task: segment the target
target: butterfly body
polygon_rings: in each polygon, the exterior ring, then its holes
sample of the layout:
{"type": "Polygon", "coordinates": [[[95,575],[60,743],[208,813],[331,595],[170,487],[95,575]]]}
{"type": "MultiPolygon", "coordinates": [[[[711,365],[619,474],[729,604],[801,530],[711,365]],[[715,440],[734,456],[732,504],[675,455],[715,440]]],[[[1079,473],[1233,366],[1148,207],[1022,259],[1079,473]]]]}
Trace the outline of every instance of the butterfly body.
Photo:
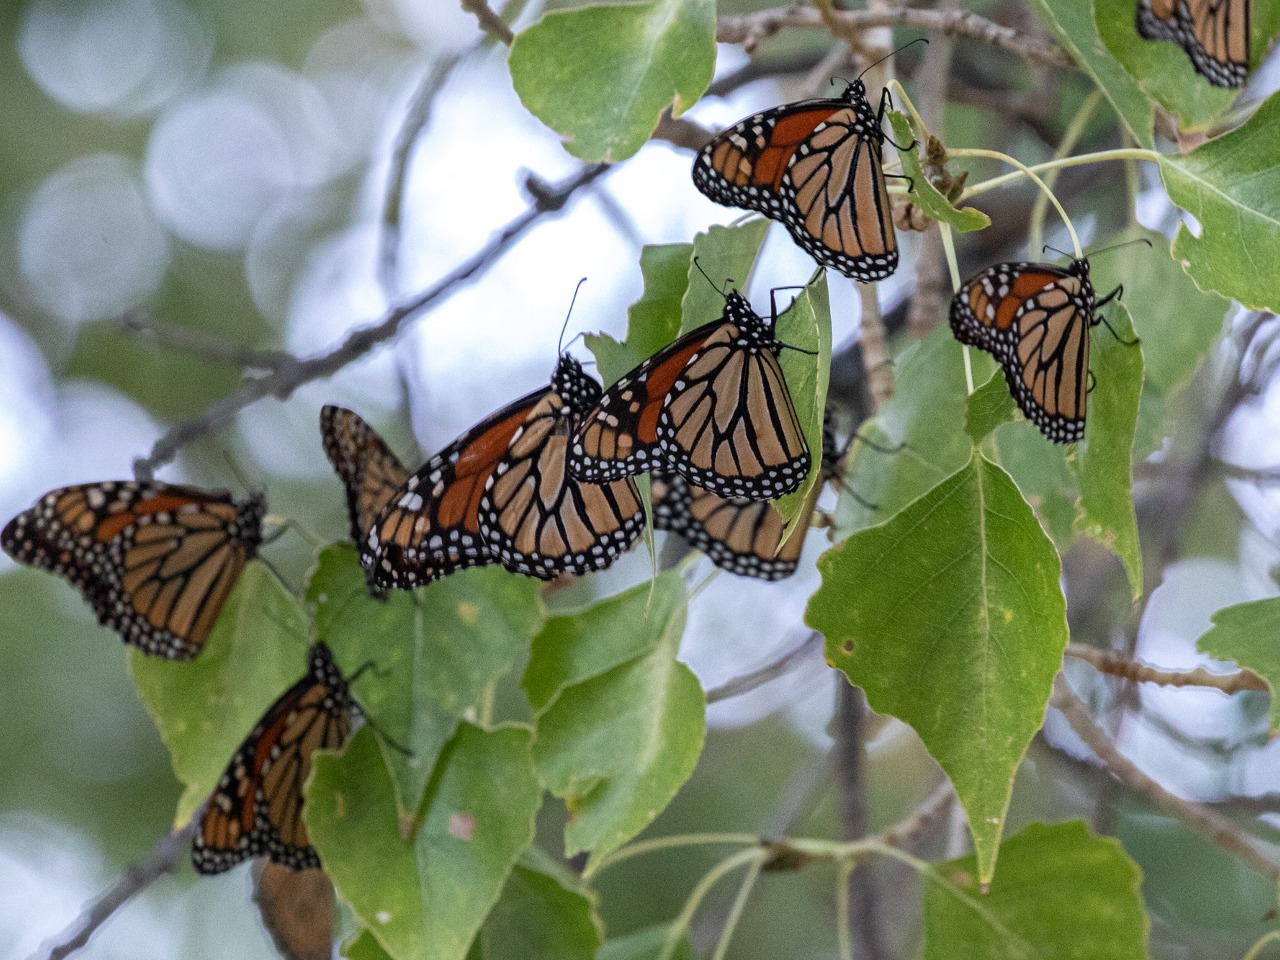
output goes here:
{"type": "Polygon", "coordinates": [[[1238,88],[1244,85],[1249,66],[1250,23],[1250,0],[1138,0],[1136,22],[1138,33],[1148,40],[1173,41],[1183,48],[1198,73],[1215,86],[1226,88],[1238,88]]]}
{"type": "Polygon", "coordinates": [[[798,488],[808,474],[811,458],[777,358],[780,347],[770,327],[738,293],[729,293],[721,320],[694,330],[665,347],[611,387],[583,418],[570,450],[569,470],[584,480],[595,482],[655,470],[674,474],[725,497],[772,499],[798,488]]]}
{"type": "Polygon", "coordinates": [[[410,589],[463,568],[497,562],[518,573],[545,579],[605,568],[630,547],[643,527],[643,511],[633,482],[624,478],[590,485],[570,476],[564,468],[567,445],[578,418],[600,395],[599,387],[572,357],[561,358],[550,385],[514,401],[474,427],[412,475],[379,516],[361,548],[362,560],[378,586],[410,589]]]}
{"type": "Polygon", "coordinates": [[[346,743],[359,709],[326,644],[318,643],[310,648],[308,673],[277,700],[254,727],[228,765],[206,807],[193,843],[193,865],[202,874],[220,873],[253,856],[266,855],[273,861],[296,870],[318,867],[321,861],[310,843],[301,815],[303,803],[302,789],[310,774],[313,754],[318,749],[338,749],[346,743]]]}
{"type": "Polygon", "coordinates": [[[886,101],[874,112],[860,80],[849,84],[841,97],[803,101],[778,107],[748,118],[717,136],[699,154],[692,169],[695,186],[715,202],[755,210],[783,223],[795,241],[820,264],[867,283],[890,276],[898,266],[898,253],[881,158],[885,138],[881,127],[886,101]]]}
{"type": "Polygon", "coordinates": [[[260,544],[265,502],[258,493],[239,503],[227,493],[153,482],[107,481],[52,490],[5,526],[0,543],[18,561],[61,575],[79,589],[102,623],[117,631],[124,641],[148,654],[179,661],[198,655],[239,575],[260,544]]]}
{"type": "Polygon", "coordinates": [[[1099,302],[1089,276],[1089,262],[1081,257],[1064,269],[1048,264],[1000,263],[971,277],[951,301],[950,324],[957,340],[990,352],[1000,364],[1012,394],[1024,413],[1050,441],[1070,444],[1083,439],[1086,413],[1090,329],[1101,320],[1096,309],[1114,296],[1114,292],[1099,302]]]}

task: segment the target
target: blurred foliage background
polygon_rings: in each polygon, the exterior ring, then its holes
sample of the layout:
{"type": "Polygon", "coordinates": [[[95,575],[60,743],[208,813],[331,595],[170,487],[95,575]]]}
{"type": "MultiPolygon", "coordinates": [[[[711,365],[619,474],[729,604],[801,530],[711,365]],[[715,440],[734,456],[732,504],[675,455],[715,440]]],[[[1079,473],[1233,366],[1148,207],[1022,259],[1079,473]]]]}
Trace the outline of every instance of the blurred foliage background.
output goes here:
{"type": "MultiPolygon", "coordinates": [[[[443,274],[523,208],[526,173],[555,181],[576,165],[514,96],[501,49],[484,42],[471,16],[441,0],[29,0],[0,5],[0,462],[0,519],[9,517],[51,486],[126,475],[166,425],[194,414],[241,382],[243,367],[159,341],[153,330],[179,331],[239,348],[312,353],[443,274]],[[388,176],[415,94],[440,59],[464,54],[411,145],[395,262],[384,258],[388,176]]],[[[265,487],[272,513],[296,518],[328,541],[346,536],[341,492],[322,455],[315,420],[321,402],[347,403],[373,421],[402,454],[435,449],[492,408],[544,380],[574,282],[590,276],[570,326],[622,334],[626,306],[640,295],[639,246],[689,240],[697,229],[737,216],[702,199],[688,181],[689,152],[655,142],[405,335],[332,379],[246,409],[232,428],[195,443],[160,477],[239,489],[265,487]]],[[[30,955],[168,829],[180,789],[125,670],[124,651],[66,585],[0,558],[0,770],[0,942],[30,955]]],[[[1107,779],[1053,714],[1019,775],[1008,832],[1034,820],[1082,816],[1118,836],[1143,868],[1156,957],[1238,956],[1265,928],[1274,891],[1235,861],[1107,779]]],[[[793,671],[757,691],[713,705],[707,747],[694,777],[653,830],[838,833],[842,813],[830,725],[839,686],[812,643],[793,671]]],[[[1180,690],[1128,693],[1104,677],[1072,672],[1100,710],[1129,697],[1115,734],[1125,752],[1177,792],[1280,831],[1276,752],[1266,736],[1266,697],[1180,690]]],[[[1194,641],[1222,605],[1274,594],[1276,503],[1260,475],[1229,475],[1212,462],[1191,492],[1195,502],[1137,638],[1142,655],[1171,668],[1197,665],[1194,641]]],[[[950,145],[996,147],[1029,163],[1050,157],[1090,89],[1084,77],[959,41],[944,119],[950,145]]],[[[247,870],[198,881],[186,863],[131,904],[80,954],[87,958],[274,957],[250,902],[247,870]]],[[[813,533],[800,574],[775,586],[718,577],[696,603],[682,654],[709,690],[796,644],[823,537],[813,533]]],[[[1224,411],[1216,408],[1239,364],[1223,344],[1195,377],[1163,385],[1148,445],[1175,455],[1207,424],[1225,429],[1214,456],[1266,470],[1275,449],[1270,340],[1252,346],[1253,389],[1224,411]]],[[[736,958],[833,956],[832,878],[817,870],[766,875],[735,940],[736,958]]],[[[691,116],[712,128],[825,85],[830,36],[796,30],[767,41],[756,54],[761,78],[701,103],[691,116]]],[[[685,850],[631,860],[602,878],[603,912],[613,936],[670,919],[709,860],[685,850]]],[[[865,717],[867,827],[896,821],[932,789],[940,773],[901,723],[865,717]]],[[[1073,582],[1093,588],[1072,612],[1078,638],[1106,644],[1127,602],[1115,560],[1085,544],[1072,551],[1073,582]]],[[[1057,189],[1094,237],[1127,225],[1125,177],[1066,171],[1057,189]]],[[[996,224],[961,248],[962,269],[1018,255],[1032,195],[1021,189],[983,198],[996,224]]],[[[835,294],[837,354],[832,394],[855,417],[863,407],[856,293],[835,294]]],[[[919,898],[913,877],[891,866],[876,871],[887,937],[906,954],[915,949],[919,898]]],[[[905,338],[919,236],[909,235],[905,267],[881,289],[889,330],[905,338]]],[[[812,266],[784,238],[772,235],[757,291],[807,278],[812,266]]],[[[1152,178],[1137,183],[1141,222],[1166,233],[1178,219],[1152,178]]],[[[581,600],[644,576],[649,559],[637,556],[570,595],[581,600]]],[[[310,546],[286,536],[267,555],[296,584],[311,560],[310,546]]],[[[996,0],[965,5],[1031,33],[1044,33],[1023,4],[996,0]]],[[[1084,129],[1081,149],[1120,145],[1120,131],[1104,109],[1084,129]]],[[[924,853],[942,854],[955,824],[936,823],[918,841],[924,853]]],[[[909,90],[928,53],[916,47],[898,65],[909,90]]],[[[544,806],[545,847],[556,853],[560,811],[544,806]]],[[[741,50],[722,47],[720,76],[743,67],[741,50]]],[[[713,896],[701,947],[729,906],[713,896]]],[[[721,12],[761,8],[765,2],[726,2],[721,12]]],[[[1138,256],[1105,269],[1144,271],[1138,256]]],[[[971,179],[999,172],[975,160],[971,179]]]]}

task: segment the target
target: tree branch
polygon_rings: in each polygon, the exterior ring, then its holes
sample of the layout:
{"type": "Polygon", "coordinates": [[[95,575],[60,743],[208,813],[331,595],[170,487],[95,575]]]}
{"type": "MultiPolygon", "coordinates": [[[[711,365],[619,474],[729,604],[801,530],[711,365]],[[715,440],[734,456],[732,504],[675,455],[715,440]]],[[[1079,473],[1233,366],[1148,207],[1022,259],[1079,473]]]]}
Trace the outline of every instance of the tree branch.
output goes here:
{"type": "Polygon", "coordinates": [[[216,403],[191,420],[175,425],[156,442],[148,456],[135,460],[134,471],[137,479],[150,479],[156,468],[171,461],[183,446],[227,424],[237,412],[270,395],[285,401],[301,385],[329,376],[396,335],[405,322],[448,298],[459,286],[484,274],[529,229],[550,215],[560,211],[577,191],[589,185],[611,168],[606,163],[587,166],[560,184],[547,184],[530,174],[525,186],[534,201],[530,208],[502,229],[486,245],[430,288],[390,308],[378,321],[351,331],[342,341],[326,352],[288,362],[272,373],[246,382],[235,392],[216,403]]]}
{"type": "Polygon", "coordinates": [[[461,0],[461,7],[475,15],[481,28],[487,33],[509,47],[514,39],[514,34],[497,13],[492,10],[484,0],[461,0]]]}
{"type": "Polygon", "coordinates": [[[729,680],[723,684],[706,692],[706,701],[708,705],[748,693],[785,674],[805,659],[811,650],[821,639],[821,635],[811,630],[805,639],[773,661],[764,666],[729,680]]]}
{"type": "Polygon", "coordinates": [[[120,317],[118,323],[122,329],[148,339],[160,345],[224,363],[255,370],[275,370],[295,360],[293,356],[283,351],[261,350],[230,345],[194,330],[154,323],[142,310],[132,310],[120,317]]]}
{"type": "Polygon", "coordinates": [[[1175,796],[1125,758],[1092,719],[1086,706],[1075,694],[1060,673],[1055,682],[1050,704],[1061,712],[1071,727],[1106,767],[1112,775],[1197,831],[1242,860],[1248,867],[1275,882],[1280,880],[1280,866],[1263,856],[1254,845],[1251,837],[1226,818],[1201,804],[1175,796]]]}
{"type": "Polygon", "coordinates": [[[1195,686],[1216,689],[1227,694],[1233,694],[1245,691],[1269,691],[1270,687],[1266,680],[1247,668],[1231,674],[1212,674],[1201,666],[1189,671],[1173,671],[1156,668],[1128,658],[1119,652],[1070,643],[1066,650],[1066,655],[1089,663],[1101,672],[1134,682],[1146,682],[1175,687],[1195,686]]]}
{"type": "MultiPolygon", "coordinates": [[[[835,11],[833,17],[844,32],[855,32],[877,27],[905,26],[948,35],[966,36],[1011,52],[1033,63],[1069,67],[1075,64],[1066,51],[1051,42],[1023,34],[972,13],[955,10],[935,10],[895,7],[875,10],[835,11]]],[[[759,42],[787,29],[822,29],[828,26],[823,14],[813,8],[796,4],[747,14],[729,14],[718,17],[716,38],[719,42],[741,44],[749,54],[759,42]]]]}
{"type": "Polygon", "coordinates": [[[194,820],[184,828],[161,837],[149,857],[127,869],[110,889],[88,907],[75,922],[56,938],[55,943],[43,956],[48,960],[63,960],[86,945],[95,932],[117,911],[132,898],[160,877],[172,871],[182,854],[188,849],[198,821],[194,820]]]}

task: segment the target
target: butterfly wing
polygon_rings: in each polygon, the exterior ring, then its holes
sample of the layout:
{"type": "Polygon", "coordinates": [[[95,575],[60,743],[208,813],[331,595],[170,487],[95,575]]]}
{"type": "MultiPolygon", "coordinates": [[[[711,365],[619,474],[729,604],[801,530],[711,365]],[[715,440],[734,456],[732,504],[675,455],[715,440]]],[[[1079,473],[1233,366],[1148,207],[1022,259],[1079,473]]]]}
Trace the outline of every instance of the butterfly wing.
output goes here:
{"type": "Polygon", "coordinates": [[[807,477],[812,460],[776,354],[777,346],[765,324],[738,294],[731,294],[722,320],[700,346],[665,397],[656,429],[662,448],[662,468],[720,496],[760,500],[773,499],[797,489],[807,477]]]}
{"type": "Polygon", "coordinates": [[[460,569],[496,562],[486,546],[479,519],[479,505],[489,478],[506,455],[513,438],[548,391],[547,387],[528,395],[494,413],[425,463],[393,496],[360,545],[361,559],[373,582],[380,588],[412,589],[460,569]]]}
{"type": "Polygon", "coordinates": [[[320,866],[319,858],[310,842],[302,819],[303,789],[311,770],[312,756],[317,749],[338,749],[346,742],[357,708],[328,648],[320,642],[311,648],[308,674],[282,695],[268,710],[232,758],[207,805],[193,843],[192,860],[197,871],[205,875],[223,872],[250,857],[265,854],[274,862],[299,870],[320,866]]]}
{"type": "Polygon", "coordinates": [[[804,101],[754,115],[717,136],[698,154],[692,176],[699,190],[716,202],[756,210],[784,223],[795,241],[820,264],[867,283],[885,278],[897,270],[898,252],[880,154],[883,136],[862,92],[848,98],[804,101]]]}
{"type": "Polygon", "coordinates": [[[1249,67],[1250,23],[1250,0],[1139,0],[1137,8],[1137,27],[1140,34],[1149,40],[1166,40],[1178,43],[1189,56],[1197,72],[1212,84],[1226,88],[1243,87],[1249,67]]]}
{"type": "Polygon", "coordinates": [[[503,565],[515,572],[548,580],[565,573],[579,574],[606,568],[632,545],[643,528],[643,508],[631,477],[596,484],[575,480],[565,468],[573,422],[571,412],[561,395],[553,390],[545,394],[530,411],[508,452],[488,478],[479,510],[489,549],[503,565]]]}
{"type": "Polygon", "coordinates": [[[1045,264],[1007,263],[994,266],[971,278],[952,300],[951,325],[957,339],[990,352],[1001,365],[1011,392],[1021,409],[1049,440],[1070,444],[1084,438],[1088,379],[1089,330],[1093,320],[1094,293],[1087,278],[1075,269],[1064,270],[1045,264]]]}
{"type": "Polygon", "coordinates": [[[722,323],[711,323],[686,334],[653,355],[604,392],[599,402],[582,417],[569,448],[569,470],[576,479],[593,483],[603,483],[648,471],[661,454],[658,424],[668,394],[699,350],[721,327],[722,323]]]}
{"type": "Polygon", "coordinates": [[[321,432],[326,454],[344,486],[347,500],[351,534],[354,542],[361,543],[381,512],[410,477],[410,473],[371,426],[356,413],[341,407],[327,405],[321,409],[321,432]]]}
{"type": "Polygon", "coordinates": [[[256,495],[239,504],[228,493],[162,484],[122,481],[79,485],[51,491],[5,526],[0,543],[18,561],[59,574],[78,587],[102,623],[119,632],[123,640],[149,654],[175,660],[189,659],[199,654],[243,568],[256,551],[261,538],[262,498],[256,495]]]}

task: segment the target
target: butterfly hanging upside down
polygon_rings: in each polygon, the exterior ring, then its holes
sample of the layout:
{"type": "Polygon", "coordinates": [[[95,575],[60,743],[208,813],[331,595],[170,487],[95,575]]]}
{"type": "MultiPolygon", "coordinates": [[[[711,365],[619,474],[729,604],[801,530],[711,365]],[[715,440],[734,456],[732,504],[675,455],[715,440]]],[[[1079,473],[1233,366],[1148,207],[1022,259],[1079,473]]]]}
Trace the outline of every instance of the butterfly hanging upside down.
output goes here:
{"type": "Polygon", "coordinates": [[[1000,263],[969,278],[952,300],[949,322],[958,341],[990,352],[1002,368],[1012,394],[1024,414],[1054,443],[1074,443],[1084,438],[1089,374],[1090,329],[1103,320],[1097,310],[1123,292],[1120,286],[1098,301],[1090,279],[1089,260],[1079,257],[1065,269],[1040,263],[1000,263]]]}
{"type": "Polygon", "coordinates": [[[200,652],[240,574],[260,543],[264,501],[258,493],[239,503],[227,493],[153,482],[111,481],[66,487],[51,491],[8,523],[0,537],[4,550],[20,562],[61,575],[79,589],[102,623],[118,631],[124,641],[148,654],[174,660],[192,659],[200,652]]]}
{"type": "Polygon", "coordinates": [[[206,806],[193,843],[192,860],[200,874],[215,874],[228,870],[247,858],[265,854],[273,861],[296,870],[318,867],[321,861],[311,845],[302,818],[303,790],[311,771],[313,754],[320,749],[340,749],[346,742],[360,711],[348,688],[355,678],[345,679],[324,642],[310,647],[308,673],[277,699],[251,731],[230,762],[206,806]]]}
{"type": "Polygon", "coordinates": [[[514,572],[543,579],[604,569],[633,545],[643,527],[643,510],[633,480],[616,478],[598,482],[581,482],[566,471],[566,449],[579,418],[600,398],[600,388],[573,357],[563,355],[549,385],[501,408],[433,457],[395,492],[360,544],[362,562],[377,587],[411,589],[463,568],[498,562],[514,572]]]}
{"type": "Polygon", "coordinates": [[[841,97],[799,101],[753,115],[719,134],[699,152],[692,170],[696,188],[717,203],[757,211],[784,224],[796,242],[820,264],[856,280],[870,283],[893,275],[900,259],[881,159],[885,137],[881,124],[892,99],[885,89],[877,111],[872,108],[861,78],[848,83],[841,97]]]}
{"type": "Polygon", "coordinates": [[[596,406],[584,415],[569,451],[569,472],[585,481],[599,483],[653,470],[674,474],[719,496],[760,500],[773,499],[797,489],[809,474],[811,458],[777,355],[782,346],[773,336],[773,321],[765,322],[738,292],[729,292],[721,319],[698,328],[654,354],[604,392],[596,406]]]}

